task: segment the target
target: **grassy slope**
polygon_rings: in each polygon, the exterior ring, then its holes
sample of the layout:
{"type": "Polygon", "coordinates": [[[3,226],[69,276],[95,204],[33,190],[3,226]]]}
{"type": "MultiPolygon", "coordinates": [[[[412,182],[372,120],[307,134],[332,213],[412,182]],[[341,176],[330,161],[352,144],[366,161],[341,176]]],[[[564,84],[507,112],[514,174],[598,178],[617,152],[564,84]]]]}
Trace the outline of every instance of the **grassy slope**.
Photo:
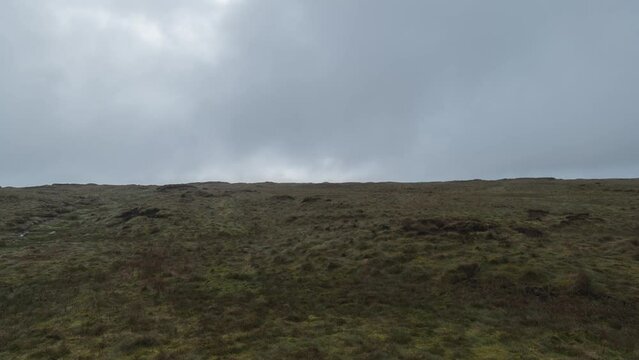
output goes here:
{"type": "Polygon", "coordinates": [[[503,359],[569,358],[588,359],[639,358],[639,195],[639,180],[563,181],[541,179],[413,184],[354,184],[328,185],[202,183],[177,187],[64,185],[20,189],[0,188],[0,358],[149,358],[161,359],[240,358],[446,359],[450,358],[503,359]]]}

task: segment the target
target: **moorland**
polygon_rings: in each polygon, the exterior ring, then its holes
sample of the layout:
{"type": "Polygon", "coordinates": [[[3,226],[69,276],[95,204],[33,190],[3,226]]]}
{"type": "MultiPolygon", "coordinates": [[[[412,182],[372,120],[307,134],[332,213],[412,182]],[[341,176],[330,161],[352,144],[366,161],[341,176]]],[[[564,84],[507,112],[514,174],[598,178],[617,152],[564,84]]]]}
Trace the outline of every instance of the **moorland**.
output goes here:
{"type": "Polygon", "coordinates": [[[639,351],[639,180],[558,180],[549,178],[425,183],[259,184],[200,183],[157,186],[53,185],[24,188],[0,187],[0,359],[529,359],[638,359],[639,351]]]}

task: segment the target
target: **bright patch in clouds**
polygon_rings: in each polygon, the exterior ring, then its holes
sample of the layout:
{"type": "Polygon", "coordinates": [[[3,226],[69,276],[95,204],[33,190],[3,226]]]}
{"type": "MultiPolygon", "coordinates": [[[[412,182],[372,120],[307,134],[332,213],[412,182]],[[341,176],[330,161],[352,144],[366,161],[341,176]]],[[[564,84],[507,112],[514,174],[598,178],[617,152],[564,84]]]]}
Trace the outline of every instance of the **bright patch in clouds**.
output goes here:
{"type": "Polygon", "coordinates": [[[91,27],[102,32],[111,33],[127,33],[131,37],[139,41],[140,45],[159,50],[170,51],[180,56],[194,56],[211,60],[215,53],[219,52],[223,39],[219,32],[219,28],[228,10],[227,7],[237,1],[227,0],[217,0],[204,11],[197,12],[180,9],[172,13],[162,15],[162,19],[155,18],[151,15],[112,10],[108,8],[93,5],[89,3],[77,6],[65,7],[52,7],[52,12],[56,20],[58,33],[64,36],[71,37],[78,32],[86,33],[91,27]]]}

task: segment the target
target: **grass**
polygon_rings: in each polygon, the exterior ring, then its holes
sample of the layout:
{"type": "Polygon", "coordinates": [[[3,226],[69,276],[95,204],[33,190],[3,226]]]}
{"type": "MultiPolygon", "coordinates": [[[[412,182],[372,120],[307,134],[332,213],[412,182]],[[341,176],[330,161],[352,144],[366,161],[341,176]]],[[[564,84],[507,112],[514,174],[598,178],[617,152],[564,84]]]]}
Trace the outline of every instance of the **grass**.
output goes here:
{"type": "Polygon", "coordinates": [[[57,185],[27,188],[0,188],[0,358],[12,359],[303,359],[538,359],[639,359],[639,217],[639,180],[585,180],[521,179],[516,180],[405,184],[244,184],[204,183],[164,186],[57,185]]]}

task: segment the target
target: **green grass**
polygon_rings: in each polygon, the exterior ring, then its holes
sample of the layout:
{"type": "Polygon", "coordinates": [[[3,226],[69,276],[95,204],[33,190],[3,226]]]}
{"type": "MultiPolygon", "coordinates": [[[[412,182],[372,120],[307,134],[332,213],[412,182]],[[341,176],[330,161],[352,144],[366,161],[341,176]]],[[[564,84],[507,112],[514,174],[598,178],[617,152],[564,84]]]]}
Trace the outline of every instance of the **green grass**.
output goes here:
{"type": "Polygon", "coordinates": [[[639,180],[581,180],[523,179],[518,180],[409,184],[246,184],[202,183],[167,187],[141,186],[58,185],[28,188],[0,188],[0,359],[257,359],[630,359],[639,356],[639,180]]]}

